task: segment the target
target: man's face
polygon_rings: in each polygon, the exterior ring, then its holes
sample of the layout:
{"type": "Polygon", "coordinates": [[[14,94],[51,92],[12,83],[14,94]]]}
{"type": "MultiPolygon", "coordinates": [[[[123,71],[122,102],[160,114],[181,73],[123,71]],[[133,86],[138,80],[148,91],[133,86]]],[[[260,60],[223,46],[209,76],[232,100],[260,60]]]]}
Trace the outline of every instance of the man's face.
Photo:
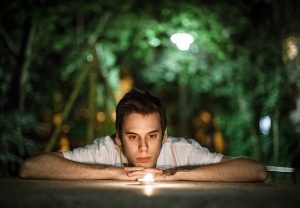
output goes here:
{"type": "Polygon", "coordinates": [[[160,123],[160,117],[158,113],[153,113],[146,115],[136,113],[132,113],[125,116],[122,129],[122,140],[124,147],[125,154],[127,155],[127,158],[132,165],[142,167],[148,168],[155,167],[160,152],[162,140],[162,131],[160,123]]]}

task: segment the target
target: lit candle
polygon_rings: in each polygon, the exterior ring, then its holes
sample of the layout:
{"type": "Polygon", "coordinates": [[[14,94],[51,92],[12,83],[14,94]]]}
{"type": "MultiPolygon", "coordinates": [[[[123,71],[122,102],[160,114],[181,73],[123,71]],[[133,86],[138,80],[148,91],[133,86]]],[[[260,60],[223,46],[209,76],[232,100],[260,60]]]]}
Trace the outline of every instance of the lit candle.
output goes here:
{"type": "Polygon", "coordinates": [[[142,184],[151,184],[155,181],[153,175],[154,174],[148,173],[142,178],[137,180],[142,184]]]}

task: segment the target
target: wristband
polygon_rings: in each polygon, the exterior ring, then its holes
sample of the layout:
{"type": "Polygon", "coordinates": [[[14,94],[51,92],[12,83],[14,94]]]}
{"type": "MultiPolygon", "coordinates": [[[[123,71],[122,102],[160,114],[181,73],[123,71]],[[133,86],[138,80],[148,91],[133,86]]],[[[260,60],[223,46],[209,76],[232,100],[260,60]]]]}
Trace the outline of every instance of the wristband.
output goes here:
{"type": "Polygon", "coordinates": [[[166,176],[171,176],[176,174],[177,170],[176,168],[169,168],[171,169],[167,169],[163,170],[163,174],[166,176]]]}

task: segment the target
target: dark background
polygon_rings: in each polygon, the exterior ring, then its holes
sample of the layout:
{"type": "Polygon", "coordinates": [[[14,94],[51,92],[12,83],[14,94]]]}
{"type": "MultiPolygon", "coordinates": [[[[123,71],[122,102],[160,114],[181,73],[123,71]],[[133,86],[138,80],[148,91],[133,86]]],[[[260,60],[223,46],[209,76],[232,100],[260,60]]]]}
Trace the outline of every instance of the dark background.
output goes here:
{"type": "Polygon", "coordinates": [[[162,99],[166,106],[169,120],[168,135],[194,138],[212,151],[220,152],[230,156],[247,156],[258,160],[267,165],[295,167],[299,166],[300,139],[300,100],[299,96],[300,82],[299,52],[300,8],[298,1],[253,0],[247,1],[208,1],[204,0],[176,1],[143,1],[125,0],[95,1],[75,1],[26,0],[22,1],[0,1],[0,10],[0,171],[0,177],[13,177],[17,175],[20,165],[25,158],[43,151],[64,151],[90,142],[96,137],[114,133],[114,109],[117,102],[127,91],[134,87],[149,91],[162,99]],[[189,51],[179,51],[170,40],[170,36],[177,32],[188,32],[195,38],[189,51]],[[272,122],[269,130],[261,131],[259,123],[265,116],[272,122]]]}

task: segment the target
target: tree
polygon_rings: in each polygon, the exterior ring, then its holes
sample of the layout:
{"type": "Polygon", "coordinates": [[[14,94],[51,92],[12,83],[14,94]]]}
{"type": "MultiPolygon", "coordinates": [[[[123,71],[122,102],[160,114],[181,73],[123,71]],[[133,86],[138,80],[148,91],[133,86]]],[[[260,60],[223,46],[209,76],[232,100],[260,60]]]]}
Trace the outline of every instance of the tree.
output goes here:
{"type": "MultiPolygon", "coordinates": [[[[272,2],[264,0],[241,2],[236,3],[203,1],[157,1],[153,2],[128,0],[124,1],[114,0],[109,2],[97,1],[90,2],[82,1],[71,2],[41,1],[1,2],[1,12],[0,73],[1,113],[4,118],[15,113],[26,113],[33,117],[37,124],[28,137],[24,130],[20,131],[25,141],[34,141],[42,152],[49,141],[48,150],[57,149],[60,137],[69,137],[72,147],[86,144],[94,137],[114,132],[114,121],[112,116],[116,102],[124,92],[133,86],[158,94],[167,106],[169,122],[169,134],[188,137],[196,137],[193,122],[203,112],[207,112],[211,117],[210,135],[203,136],[213,140],[213,132],[221,134],[227,143],[227,154],[234,156],[239,155],[250,156],[269,163],[288,165],[299,150],[299,134],[288,127],[292,125],[288,116],[296,104],[289,92],[297,92],[297,79],[291,79],[291,73],[296,67],[295,62],[282,63],[281,43],[293,31],[297,33],[298,14],[292,1],[286,2],[272,2]],[[195,39],[190,51],[184,53],[177,50],[169,38],[174,32],[190,32],[195,39]],[[261,117],[268,115],[272,118],[272,132],[268,135],[261,135],[258,124],[261,117]],[[184,130],[178,132],[179,126],[184,130]]],[[[9,141],[1,144],[2,150],[9,142],[14,143],[13,135],[8,135],[9,141]]],[[[24,153],[19,152],[15,155],[23,157],[30,152],[24,153]]]]}

